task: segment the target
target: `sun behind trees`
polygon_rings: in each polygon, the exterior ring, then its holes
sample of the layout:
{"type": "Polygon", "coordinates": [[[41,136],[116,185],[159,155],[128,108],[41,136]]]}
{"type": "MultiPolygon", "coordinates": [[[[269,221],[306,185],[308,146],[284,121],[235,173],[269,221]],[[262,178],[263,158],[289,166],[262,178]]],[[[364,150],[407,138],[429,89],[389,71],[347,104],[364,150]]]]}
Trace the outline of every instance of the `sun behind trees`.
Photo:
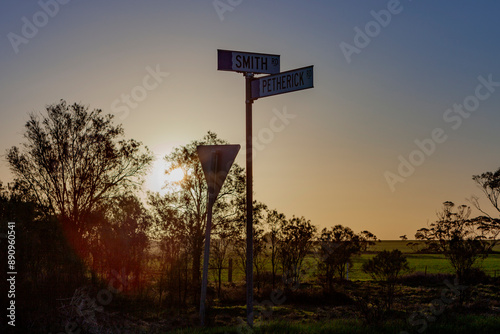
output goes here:
{"type": "MultiPolygon", "coordinates": [[[[47,106],[45,113],[31,114],[26,125],[25,142],[7,151],[7,159],[16,179],[16,196],[5,201],[5,207],[14,205],[13,198],[22,198],[22,205],[32,208],[32,218],[19,220],[20,226],[47,246],[65,250],[60,257],[52,257],[61,269],[48,271],[50,260],[33,267],[32,277],[38,277],[32,289],[49,280],[67,286],[69,290],[52,288],[58,291],[54,296],[69,298],[68,292],[89,283],[96,287],[114,279],[118,272],[128,282],[120,287],[119,291],[129,291],[143,298],[150,298],[162,308],[190,307],[196,305],[199,291],[200,261],[203,249],[207,199],[205,179],[196,151],[198,145],[227,143],[210,131],[201,139],[175,149],[165,158],[170,167],[167,172],[182,169],[184,177],[165,185],[171,190],[164,195],[149,192],[147,208],[137,196],[138,187],[152,162],[152,154],[139,141],[124,138],[123,126],[113,124],[113,116],[80,104],[69,104],[62,99],[59,103],[47,106]],[[50,226],[51,244],[33,234],[41,226],[50,226]],[[72,285],[58,276],[74,279],[72,285]]],[[[294,283],[299,283],[303,259],[313,253],[316,227],[303,217],[287,219],[283,214],[268,209],[265,204],[254,201],[254,261],[257,290],[269,284],[266,265],[270,259],[273,264],[274,285],[283,286],[282,278],[284,274],[291,277],[294,283]],[[268,236],[273,250],[268,251],[268,236]]],[[[231,169],[214,208],[214,240],[212,244],[212,265],[216,270],[218,297],[222,299],[222,271],[227,269],[229,259],[234,260],[234,269],[245,266],[245,198],[245,183],[244,170],[235,163],[231,169]]],[[[50,251],[46,250],[41,256],[48,259],[50,251]]],[[[34,248],[29,256],[37,259],[34,248]]],[[[40,298],[40,304],[49,295],[40,298]]]]}
{"type": "MultiPolygon", "coordinates": [[[[166,183],[165,187],[171,187],[174,182],[178,188],[162,196],[158,193],[148,193],[148,203],[151,207],[158,232],[158,242],[162,245],[162,249],[171,251],[169,256],[173,262],[179,264],[173,267],[165,267],[167,276],[179,269],[178,265],[185,271],[190,271],[190,276],[178,277],[178,284],[183,287],[184,293],[181,297],[183,304],[187,299],[188,289],[193,303],[197,298],[199,292],[201,259],[204,246],[207,209],[207,189],[204,174],[196,150],[198,145],[215,145],[228,144],[223,140],[219,139],[215,133],[208,132],[202,140],[195,140],[184,146],[175,148],[165,159],[170,166],[166,173],[181,168],[186,176],[180,181],[166,183]]],[[[227,231],[227,237],[231,237],[239,218],[237,201],[242,197],[244,189],[244,170],[235,163],[228,174],[225,182],[215,202],[213,220],[213,231],[221,237],[220,231],[227,231]]],[[[216,247],[219,243],[216,238],[213,243],[216,247]]],[[[219,251],[225,251],[223,246],[219,251]]]]}
{"type": "MultiPolygon", "coordinates": [[[[109,314],[132,314],[155,323],[184,319],[177,327],[190,327],[199,301],[201,264],[205,234],[207,209],[207,188],[204,174],[196,150],[197,145],[215,145],[228,143],[212,132],[175,149],[164,158],[169,166],[166,172],[179,171],[180,178],[167,178],[165,195],[150,192],[143,200],[138,188],[152,161],[152,154],[140,142],[124,138],[123,127],[113,124],[113,117],[79,104],[69,105],[64,101],[46,107],[46,113],[31,114],[26,126],[25,142],[7,151],[7,159],[17,180],[6,188],[0,185],[0,224],[16,219],[21,250],[20,283],[24,288],[20,294],[26,316],[47,332],[61,332],[60,328],[50,326],[62,317],[67,321],[59,326],[65,328],[73,318],[61,313],[61,308],[79,314],[74,321],[83,332],[99,332],[89,324],[99,323],[105,328],[109,314]],[[94,318],[83,316],[81,305],[70,300],[84,292],[85,301],[95,299],[98,288],[121,301],[90,310],[94,318]],[[108,282],[116,281],[111,291],[108,282]]],[[[405,256],[398,250],[371,255],[379,246],[375,235],[369,231],[355,232],[350,228],[333,222],[321,222],[331,226],[320,231],[310,220],[301,216],[290,217],[258,201],[253,201],[253,228],[254,250],[253,259],[256,300],[263,303],[255,310],[264,318],[262,305],[266,302],[272,303],[270,312],[280,305],[293,310],[301,300],[318,307],[346,306],[369,322],[374,317],[397,314],[405,297],[404,279],[399,276],[409,268],[405,256]],[[370,275],[378,282],[358,280],[363,275],[368,280],[370,275]]],[[[245,301],[246,233],[245,170],[234,163],[218,196],[214,209],[207,311],[210,322],[220,321],[214,314],[233,307],[236,314],[245,301]]],[[[471,219],[469,207],[446,202],[435,223],[419,231],[417,237],[435,245],[451,262],[460,278],[465,278],[477,261],[487,256],[498,235],[498,218],[486,215],[471,219]]],[[[500,171],[475,176],[493,206],[498,210],[500,171]]],[[[162,329],[171,330],[168,323],[162,329]]]]}

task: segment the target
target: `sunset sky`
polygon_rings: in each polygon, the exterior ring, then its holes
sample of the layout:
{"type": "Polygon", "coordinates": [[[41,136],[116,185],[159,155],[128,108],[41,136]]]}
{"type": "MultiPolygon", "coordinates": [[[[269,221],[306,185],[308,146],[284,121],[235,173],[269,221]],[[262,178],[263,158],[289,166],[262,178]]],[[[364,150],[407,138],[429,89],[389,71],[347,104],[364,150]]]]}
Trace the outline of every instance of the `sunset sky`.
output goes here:
{"type": "MultiPolygon", "coordinates": [[[[245,121],[243,74],[217,71],[217,49],[281,54],[281,71],[314,65],[314,89],[258,99],[252,108],[257,151],[254,157],[254,198],[288,215],[304,216],[320,228],[340,224],[349,226],[356,232],[367,229],[382,239],[395,239],[404,234],[412,238],[417,229],[434,220],[436,212],[445,200],[467,205],[467,197],[482,194],[472,180],[472,175],[500,168],[500,26],[498,22],[500,3],[491,1],[432,1],[428,0],[376,1],[299,1],[229,0],[137,1],[55,0],[23,1],[5,0],[0,15],[0,113],[0,179],[5,183],[12,179],[4,155],[7,149],[23,141],[24,126],[29,112],[43,111],[45,106],[63,99],[71,103],[78,102],[116,114],[116,120],[122,123],[127,137],[142,141],[160,158],[173,148],[201,138],[209,129],[231,143],[243,145],[236,162],[244,167],[245,121]]],[[[160,159],[155,166],[156,174],[148,179],[146,189],[159,190],[163,178],[160,159]]],[[[484,196],[480,198],[484,206],[488,204],[484,196]]]]}

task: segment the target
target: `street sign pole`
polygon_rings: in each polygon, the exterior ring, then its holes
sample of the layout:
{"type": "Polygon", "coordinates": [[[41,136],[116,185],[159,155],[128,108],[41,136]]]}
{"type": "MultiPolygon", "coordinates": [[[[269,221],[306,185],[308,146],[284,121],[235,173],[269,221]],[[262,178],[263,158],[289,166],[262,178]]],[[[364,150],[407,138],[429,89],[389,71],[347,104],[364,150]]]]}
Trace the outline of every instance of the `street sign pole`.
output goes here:
{"type": "Polygon", "coordinates": [[[254,101],[260,98],[311,88],[313,87],[313,66],[306,67],[280,73],[280,55],[224,50],[218,49],[217,54],[217,70],[243,73],[246,84],[245,90],[246,118],[246,232],[247,236],[246,259],[246,271],[247,323],[251,328],[253,325],[253,188],[252,147],[252,105],[254,101]],[[254,79],[254,74],[270,74],[267,76],[262,76],[254,79]]]}
{"type": "MultiPolygon", "coordinates": [[[[215,196],[213,189],[215,189],[217,181],[217,177],[213,177],[213,185],[208,185],[208,196],[207,217],[207,221],[205,233],[205,244],[203,266],[203,271],[201,292],[200,303],[200,315],[201,325],[204,326],[205,324],[205,310],[206,294],[208,282],[209,251],[210,249],[210,240],[212,220],[213,205],[215,202],[215,196]]],[[[218,155],[215,150],[212,154],[213,169],[215,172],[218,165],[217,162],[218,155]]]]}
{"type": "Polygon", "coordinates": [[[252,73],[245,73],[246,89],[246,142],[246,217],[246,232],[247,236],[246,263],[246,292],[247,306],[246,311],[247,319],[247,323],[251,328],[253,325],[253,179],[252,156],[252,106],[253,102],[252,97],[252,85],[251,85],[254,74],[252,73]]]}
{"type": "Polygon", "coordinates": [[[205,243],[203,265],[203,273],[200,300],[200,317],[201,325],[205,326],[205,312],[206,296],[208,281],[208,274],[210,247],[210,240],[212,223],[213,209],[214,204],[233,163],[240,149],[240,145],[201,145],[196,148],[200,160],[207,184],[208,201],[207,202],[207,220],[205,234],[205,243]]]}
{"type": "Polygon", "coordinates": [[[205,324],[205,307],[206,295],[208,280],[209,251],[210,247],[210,235],[211,231],[212,219],[213,205],[209,205],[207,209],[207,223],[205,237],[205,245],[203,266],[203,270],[202,287],[200,303],[200,313],[201,325],[204,326],[205,324]]]}

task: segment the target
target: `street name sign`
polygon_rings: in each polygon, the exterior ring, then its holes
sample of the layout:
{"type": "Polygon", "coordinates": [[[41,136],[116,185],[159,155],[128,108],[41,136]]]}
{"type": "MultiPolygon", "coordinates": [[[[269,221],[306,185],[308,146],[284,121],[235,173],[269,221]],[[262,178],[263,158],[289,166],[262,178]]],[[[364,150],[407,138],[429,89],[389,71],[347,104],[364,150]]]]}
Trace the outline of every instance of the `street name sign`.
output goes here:
{"type": "Polygon", "coordinates": [[[254,100],[263,97],[276,95],[310,88],[313,88],[313,66],[305,67],[280,73],[253,79],[251,85],[251,98],[254,100]]]}
{"type": "Polygon", "coordinates": [[[244,52],[238,51],[222,50],[218,49],[218,70],[263,74],[275,74],[280,72],[280,56],[278,55],[244,52]]]}

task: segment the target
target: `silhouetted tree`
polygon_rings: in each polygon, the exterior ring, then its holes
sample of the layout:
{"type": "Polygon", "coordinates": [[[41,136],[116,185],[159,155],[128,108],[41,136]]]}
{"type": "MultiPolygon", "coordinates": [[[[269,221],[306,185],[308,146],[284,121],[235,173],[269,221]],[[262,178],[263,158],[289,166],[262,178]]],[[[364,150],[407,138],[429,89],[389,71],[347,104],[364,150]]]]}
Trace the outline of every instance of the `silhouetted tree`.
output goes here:
{"type": "Polygon", "coordinates": [[[331,289],[335,278],[343,279],[346,275],[347,265],[352,266],[352,256],[358,254],[367,249],[368,246],[374,244],[377,239],[375,235],[370,232],[366,231],[356,234],[348,227],[340,225],[335,225],[330,229],[324,228],[317,240],[319,249],[318,271],[321,279],[328,289],[331,289]]]}
{"type": "Polygon", "coordinates": [[[172,204],[168,196],[163,196],[158,193],[148,193],[148,203],[151,208],[151,213],[154,219],[152,238],[155,243],[160,246],[154,257],[157,261],[159,266],[158,270],[160,275],[157,280],[156,287],[160,295],[160,306],[162,303],[162,295],[164,291],[171,305],[185,305],[187,301],[187,295],[189,284],[189,259],[191,255],[191,249],[189,243],[189,236],[179,216],[181,213],[172,204]]]}
{"type": "Polygon", "coordinates": [[[240,234],[239,227],[233,220],[225,220],[224,223],[220,223],[216,225],[213,231],[213,236],[211,240],[210,261],[210,267],[216,270],[217,292],[219,300],[221,298],[222,284],[222,272],[228,265],[228,261],[233,251],[240,234]]]}
{"type": "Polygon", "coordinates": [[[284,222],[281,230],[282,236],[279,248],[279,255],[286,286],[295,285],[300,283],[302,265],[305,258],[312,248],[315,234],[317,229],[311,222],[303,217],[294,217],[284,222]]]}
{"type": "Polygon", "coordinates": [[[486,258],[491,250],[494,244],[488,241],[488,237],[484,234],[484,230],[481,229],[481,223],[474,220],[469,220],[471,210],[469,206],[461,205],[456,208],[453,202],[448,201],[443,203],[443,207],[441,211],[437,213],[438,220],[426,228],[419,229],[415,235],[416,239],[421,240],[425,240],[427,244],[443,253],[450,262],[459,280],[463,281],[467,274],[478,260],[486,258]]]}
{"type": "MultiPolygon", "coordinates": [[[[261,285],[261,275],[264,269],[266,260],[265,253],[266,241],[264,237],[264,214],[267,207],[262,203],[255,200],[253,202],[253,221],[252,225],[253,229],[252,235],[253,241],[253,256],[254,278],[257,288],[260,289],[261,285]]],[[[242,192],[232,204],[235,204],[237,214],[235,218],[235,222],[237,226],[238,235],[235,241],[234,250],[239,259],[240,269],[244,272],[246,278],[246,265],[247,261],[246,254],[247,239],[246,234],[246,193],[242,192]]]]}
{"type": "MultiPolygon", "coordinates": [[[[479,175],[474,175],[473,179],[487,197],[493,207],[500,213],[500,205],[499,201],[500,193],[500,168],[494,172],[486,172],[479,175]]],[[[498,237],[500,234],[500,219],[496,217],[493,217],[485,211],[481,207],[477,196],[472,196],[471,201],[473,204],[483,215],[474,219],[480,224],[479,228],[483,230],[485,234],[488,234],[488,238],[494,243],[498,242],[498,237]]]]}
{"type": "Polygon", "coordinates": [[[406,244],[413,252],[418,253],[424,250],[424,249],[428,249],[425,244],[421,243],[423,242],[415,241],[411,241],[406,244]]]}
{"type": "MultiPolygon", "coordinates": [[[[74,289],[86,281],[83,275],[83,263],[67,243],[62,230],[55,217],[47,215],[45,208],[41,207],[25,185],[18,180],[4,187],[0,181],[0,257],[6,260],[2,263],[7,263],[7,234],[9,230],[15,237],[15,271],[19,273],[16,278],[16,303],[23,306],[17,309],[17,317],[16,326],[20,331],[29,332],[23,326],[28,326],[43,320],[45,316],[51,317],[60,303],[56,298],[66,298],[73,293],[74,289]],[[15,222],[12,230],[7,228],[9,222],[15,222]]],[[[8,291],[6,277],[7,270],[3,270],[0,274],[0,290],[8,291]]],[[[6,308],[7,299],[3,298],[0,304],[6,308]]]]}
{"type": "Polygon", "coordinates": [[[111,278],[113,270],[119,272],[123,271],[129,280],[126,288],[140,292],[144,285],[145,269],[148,261],[150,241],[149,234],[152,223],[152,219],[139,199],[132,195],[124,195],[111,200],[101,207],[97,214],[92,215],[92,224],[89,228],[90,239],[94,240],[90,248],[94,262],[94,270],[101,269],[107,277],[111,278]]]}
{"type": "Polygon", "coordinates": [[[217,295],[220,300],[222,293],[222,274],[223,270],[227,268],[231,250],[231,248],[234,243],[234,239],[228,235],[224,234],[219,234],[216,238],[212,239],[211,243],[210,258],[210,267],[215,270],[215,279],[217,283],[217,295]]]}
{"type": "MultiPolygon", "coordinates": [[[[146,147],[143,151],[141,143],[131,139],[127,140],[123,139],[124,132],[121,125],[113,126],[113,115],[104,115],[100,109],[89,111],[88,107],[77,103],[69,105],[62,99],[60,102],[46,107],[46,113],[31,114],[25,126],[25,142],[19,147],[14,146],[7,153],[7,160],[15,177],[26,184],[35,197],[38,204],[46,208],[61,221],[73,245],[80,244],[84,241],[89,244],[91,240],[85,240],[88,218],[103,202],[137,186],[140,182],[140,178],[147,172],[152,156],[146,147]]],[[[85,247],[79,247],[84,256],[89,256],[85,247]]]]}
{"type": "Polygon", "coordinates": [[[179,213],[171,204],[168,198],[160,195],[159,193],[150,193],[148,196],[148,203],[151,208],[151,212],[154,221],[153,225],[152,242],[158,245],[158,249],[154,251],[154,258],[157,264],[155,268],[159,274],[155,283],[155,287],[159,294],[159,302],[161,307],[164,292],[170,304],[178,306],[186,304],[189,281],[189,275],[188,275],[190,251],[188,240],[188,236],[186,232],[178,222],[181,219],[178,217],[179,213]]]}
{"type": "Polygon", "coordinates": [[[384,282],[384,287],[382,295],[384,299],[386,310],[391,309],[395,294],[395,289],[397,280],[402,273],[409,270],[408,262],[405,256],[397,249],[390,251],[385,250],[378,254],[367,262],[362,265],[362,270],[372,276],[373,279],[384,282]]]}
{"type": "MultiPolygon", "coordinates": [[[[256,287],[260,290],[265,282],[263,279],[263,275],[267,264],[266,244],[265,233],[263,225],[263,218],[261,214],[257,219],[262,223],[254,225],[253,232],[253,260],[254,272],[256,287]]],[[[263,207],[258,211],[262,214],[266,208],[264,204],[260,203],[263,207]]]]}
{"type": "Polygon", "coordinates": [[[266,243],[269,244],[271,261],[272,279],[272,286],[274,290],[276,283],[276,276],[278,267],[279,251],[279,246],[281,238],[281,231],[282,227],[286,222],[286,216],[282,213],[278,213],[277,210],[269,210],[265,210],[267,214],[266,217],[267,233],[265,236],[266,243]]]}
{"type": "MultiPolygon", "coordinates": [[[[183,236],[186,249],[188,249],[191,260],[191,275],[193,291],[197,294],[199,290],[201,258],[204,246],[207,208],[207,187],[204,174],[196,150],[198,145],[216,145],[227,144],[227,142],[219,139],[215,133],[210,132],[201,140],[195,140],[184,146],[175,148],[165,159],[169,165],[166,174],[180,167],[186,175],[180,182],[167,182],[165,186],[171,190],[163,196],[157,194],[149,193],[149,202],[154,208],[154,212],[164,211],[173,212],[169,220],[163,223],[169,225],[168,229],[183,236]]],[[[213,213],[213,227],[235,217],[236,209],[231,203],[238,194],[244,191],[244,176],[243,169],[234,163],[215,202],[213,213]]]]}

